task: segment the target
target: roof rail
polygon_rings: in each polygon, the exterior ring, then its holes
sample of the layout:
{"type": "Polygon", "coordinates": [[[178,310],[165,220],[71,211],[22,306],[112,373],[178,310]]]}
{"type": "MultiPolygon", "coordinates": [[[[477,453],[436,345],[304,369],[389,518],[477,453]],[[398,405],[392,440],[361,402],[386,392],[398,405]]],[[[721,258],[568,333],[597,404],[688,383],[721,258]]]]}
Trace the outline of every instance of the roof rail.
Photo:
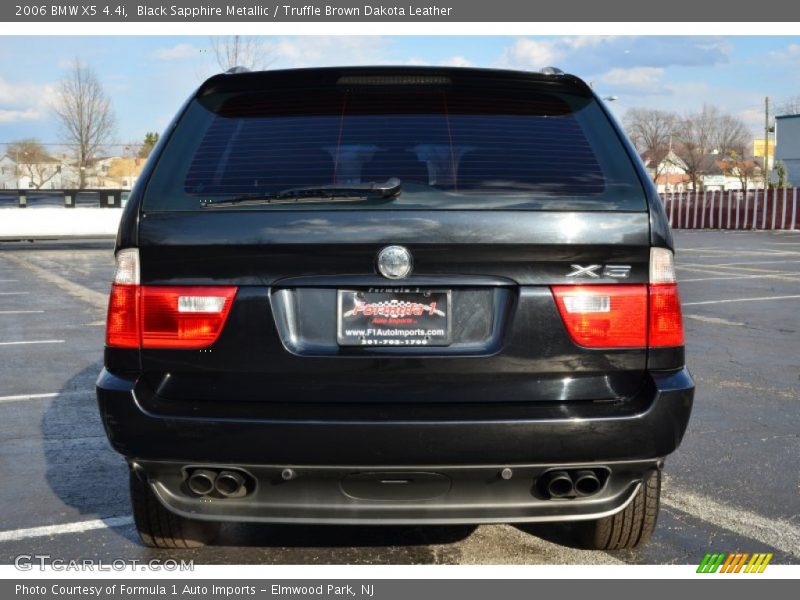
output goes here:
{"type": "Polygon", "coordinates": [[[225,71],[224,73],[230,75],[230,74],[234,74],[247,73],[252,71],[248,68],[243,66],[233,66],[225,71]]]}
{"type": "Polygon", "coordinates": [[[540,73],[546,75],[564,75],[564,71],[558,68],[551,66],[540,69],[540,73]]]}

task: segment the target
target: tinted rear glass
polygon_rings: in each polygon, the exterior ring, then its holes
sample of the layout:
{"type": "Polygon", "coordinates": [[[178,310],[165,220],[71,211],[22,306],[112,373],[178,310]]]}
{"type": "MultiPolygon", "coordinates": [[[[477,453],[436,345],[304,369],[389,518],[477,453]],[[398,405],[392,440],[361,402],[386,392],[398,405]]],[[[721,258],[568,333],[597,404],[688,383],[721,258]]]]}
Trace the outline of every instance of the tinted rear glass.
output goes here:
{"type": "Polygon", "coordinates": [[[397,178],[402,182],[402,193],[391,201],[367,202],[320,201],[309,204],[247,205],[248,209],[284,210],[329,208],[434,209],[645,210],[642,186],[619,138],[595,100],[575,95],[546,93],[534,89],[432,85],[359,86],[332,86],[321,89],[282,89],[245,93],[208,95],[190,104],[159,160],[145,193],[145,210],[202,210],[202,203],[231,198],[257,198],[297,188],[362,185],[397,178]]]}

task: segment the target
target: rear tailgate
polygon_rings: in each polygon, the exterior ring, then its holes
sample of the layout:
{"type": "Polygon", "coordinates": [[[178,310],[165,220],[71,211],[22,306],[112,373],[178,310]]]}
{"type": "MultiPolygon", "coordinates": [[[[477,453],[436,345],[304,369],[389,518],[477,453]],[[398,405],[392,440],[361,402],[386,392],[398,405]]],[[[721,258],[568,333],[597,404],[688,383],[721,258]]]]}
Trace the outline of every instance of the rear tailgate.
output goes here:
{"type": "Polygon", "coordinates": [[[212,346],[196,349],[142,349],[142,402],[163,411],[254,414],[265,406],[314,405],[565,402],[618,400],[632,397],[643,384],[647,354],[645,347],[588,348],[573,341],[560,315],[551,286],[584,284],[639,285],[648,283],[649,218],[641,185],[615,130],[585,86],[576,80],[522,79],[476,70],[411,73],[400,69],[379,71],[322,71],[213,79],[203,87],[164,149],[146,190],[138,232],[142,286],[236,286],[238,290],[221,334],[212,346]],[[447,338],[426,346],[378,346],[343,343],[339,291],[385,294],[438,292],[448,299],[447,338]],[[297,186],[361,183],[401,178],[404,190],[398,199],[376,204],[324,202],[300,206],[264,205],[204,209],[201,203],[242,196],[254,199],[297,186]],[[377,253],[389,244],[405,246],[414,259],[412,275],[396,282],[376,272],[377,253]]]}

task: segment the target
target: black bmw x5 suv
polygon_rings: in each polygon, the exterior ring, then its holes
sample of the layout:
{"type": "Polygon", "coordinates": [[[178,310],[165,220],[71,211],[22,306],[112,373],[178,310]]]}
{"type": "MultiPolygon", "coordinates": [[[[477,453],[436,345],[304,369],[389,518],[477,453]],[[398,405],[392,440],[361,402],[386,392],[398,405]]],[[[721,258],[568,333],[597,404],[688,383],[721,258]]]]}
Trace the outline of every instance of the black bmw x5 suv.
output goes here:
{"type": "Polygon", "coordinates": [[[96,384],[99,407],[111,445],[128,459],[134,519],[145,545],[189,548],[212,540],[220,521],[359,524],[432,524],[573,521],[588,548],[629,548],[646,541],[656,524],[663,459],[680,444],[691,411],[694,384],[684,364],[684,341],[670,230],[657,194],[631,146],[600,100],[582,80],[554,69],[538,73],[478,69],[366,67],[244,72],[240,69],[208,79],[186,102],[157,145],[125,209],[116,244],[116,270],[110,298],[104,368],[96,384]]]}

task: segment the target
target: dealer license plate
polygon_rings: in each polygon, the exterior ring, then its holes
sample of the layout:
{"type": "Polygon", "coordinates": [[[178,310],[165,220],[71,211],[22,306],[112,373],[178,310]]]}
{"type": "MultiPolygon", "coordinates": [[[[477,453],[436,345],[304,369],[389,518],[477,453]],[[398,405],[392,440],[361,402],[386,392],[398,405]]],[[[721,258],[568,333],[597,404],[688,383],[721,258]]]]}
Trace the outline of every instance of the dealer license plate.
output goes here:
{"type": "Polygon", "coordinates": [[[338,290],[337,305],[337,339],[340,346],[443,346],[451,344],[451,292],[439,290],[374,288],[365,290],[338,290]]]}

